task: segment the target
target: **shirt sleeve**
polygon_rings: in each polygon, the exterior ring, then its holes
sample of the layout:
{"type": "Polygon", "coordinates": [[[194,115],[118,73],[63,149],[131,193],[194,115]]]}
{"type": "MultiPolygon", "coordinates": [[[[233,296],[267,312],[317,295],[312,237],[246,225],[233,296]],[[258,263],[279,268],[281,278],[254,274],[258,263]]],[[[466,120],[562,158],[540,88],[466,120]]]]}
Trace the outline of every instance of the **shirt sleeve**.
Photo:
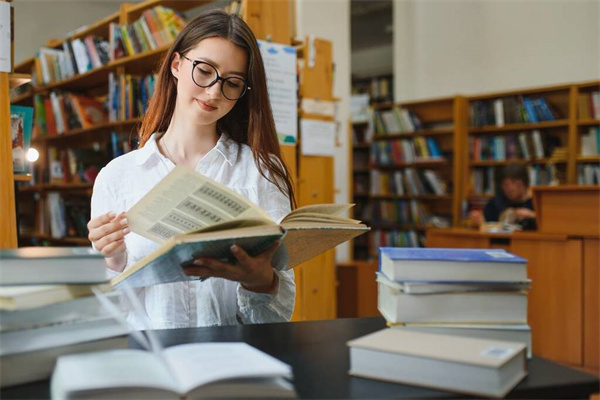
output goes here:
{"type": "MultiPolygon", "coordinates": [[[[97,176],[94,183],[91,199],[91,218],[97,217],[111,211],[117,213],[121,211],[120,207],[113,192],[110,189],[108,183],[110,180],[107,173],[107,171],[104,167],[97,176]]],[[[108,277],[111,279],[121,274],[107,267],[108,277]]],[[[91,246],[95,249],[93,242],[91,246]]]]}
{"type": "MultiPolygon", "coordinates": [[[[294,278],[294,272],[291,270],[287,271],[275,271],[278,278],[278,284],[275,294],[254,293],[243,288],[239,283],[237,288],[238,314],[243,323],[257,323],[280,322],[289,321],[293,311],[295,302],[296,288],[294,278]]],[[[284,194],[273,184],[263,178],[265,184],[259,194],[259,204],[275,221],[279,221],[291,211],[290,205],[288,197],[284,194]]]]}

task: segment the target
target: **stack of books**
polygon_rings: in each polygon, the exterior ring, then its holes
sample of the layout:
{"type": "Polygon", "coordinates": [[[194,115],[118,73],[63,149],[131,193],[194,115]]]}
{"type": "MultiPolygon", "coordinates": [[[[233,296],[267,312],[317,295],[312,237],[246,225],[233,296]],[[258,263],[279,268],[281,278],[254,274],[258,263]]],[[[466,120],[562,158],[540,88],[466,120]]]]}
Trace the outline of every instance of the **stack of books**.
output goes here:
{"type": "Polygon", "coordinates": [[[531,356],[531,330],[527,323],[527,293],[531,283],[527,277],[526,260],[501,249],[447,249],[425,248],[389,248],[381,247],[379,252],[380,266],[377,276],[378,286],[378,309],[393,329],[431,333],[437,333],[494,340],[514,341],[526,344],[529,358],[531,356]]]}
{"type": "Polygon", "coordinates": [[[441,389],[482,396],[503,397],[527,375],[526,363],[527,351],[531,351],[530,329],[527,323],[527,291],[531,285],[526,276],[526,260],[502,250],[494,249],[441,249],[380,247],[379,251],[378,294],[378,308],[390,327],[350,341],[350,375],[441,389]]]}
{"type": "Polygon", "coordinates": [[[103,256],[90,248],[65,248],[31,247],[12,250],[0,250],[0,371],[0,388],[49,378],[59,355],[114,348],[128,348],[127,328],[104,310],[92,292],[93,286],[105,293],[107,299],[117,305],[119,300],[109,283],[103,256]]]}

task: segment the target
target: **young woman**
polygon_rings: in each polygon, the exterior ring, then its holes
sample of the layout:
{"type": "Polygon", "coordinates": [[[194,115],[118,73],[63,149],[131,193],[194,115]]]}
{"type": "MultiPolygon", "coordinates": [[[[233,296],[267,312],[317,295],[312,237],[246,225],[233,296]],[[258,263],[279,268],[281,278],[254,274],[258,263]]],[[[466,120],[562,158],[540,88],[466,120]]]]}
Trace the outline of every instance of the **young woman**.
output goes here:
{"type": "MultiPolygon", "coordinates": [[[[264,67],[256,39],[248,26],[239,18],[219,10],[213,10],[201,14],[188,23],[168,51],[161,65],[155,91],[139,132],[140,148],[111,161],[100,173],[95,182],[92,198],[89,240],[106,258],[107,265],[116,275],[158,247],[156,243],[130,232],[125,213],[177,165],[184,165],[229,187],[254,202],[278,221],[294,206],[294,194],[288,170],[280,160],[280,152],[267,91],[264,67]]],[[[237,246],[231,247],[237,261],[234,265],[211,259],[196,259],[185,273],[209,279],[158,285],[136,291],[148,315],[141,316],[130,313],[129,320],[140,329],[144,327],[140,318],[148,317],[154,329],[283,321],[289,320],[294,306],[295,288],[292,272],[274,271],[270,262],[277,245],[252,258],[237,246]]]]}

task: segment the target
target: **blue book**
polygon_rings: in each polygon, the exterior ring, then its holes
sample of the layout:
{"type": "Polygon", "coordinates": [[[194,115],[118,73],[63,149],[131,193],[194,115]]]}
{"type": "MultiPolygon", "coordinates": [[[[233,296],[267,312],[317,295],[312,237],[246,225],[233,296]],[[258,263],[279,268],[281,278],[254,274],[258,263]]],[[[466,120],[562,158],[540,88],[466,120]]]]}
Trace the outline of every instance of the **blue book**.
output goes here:
{"type": "Polygon", "coordinates": [[[500,249],[456,249],[434,248],[403,248],[381,247],[379,251],[379,270],[393,281],[481,281],[497,282],[502,281],[520,282],[528,280],[526,270],[527,260],[500,249]]]}
{"type": "Polygon", "coordinates": [[[532,123],[537,123],[538,121],[537,114],[536,116],[535,110],[531,101],[528,97],[524,97],[522,98],[524,107],[528,117],[529,122],[532,123]]]}

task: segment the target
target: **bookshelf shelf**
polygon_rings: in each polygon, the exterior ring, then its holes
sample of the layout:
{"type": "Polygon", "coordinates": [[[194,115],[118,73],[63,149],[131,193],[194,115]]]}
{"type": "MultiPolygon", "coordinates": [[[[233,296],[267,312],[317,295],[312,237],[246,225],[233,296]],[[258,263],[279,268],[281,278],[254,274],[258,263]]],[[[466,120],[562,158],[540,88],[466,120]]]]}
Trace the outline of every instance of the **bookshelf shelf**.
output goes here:
{"type": "Polygon", "coordinates": [[[547,164],[552,163],[556,164],[563,163],[567,163],[567,159],[559,159],[545,158],[543,159],[533,159],[529,160],[519,159],[514,159],[501,161],[491,160],[479,161],[475,161],[469,162],[469,165],[473,167],[501,166],[503,166],[515,163],[522,164],[547,164]]]}
{"type": "Polygon", "coordinates": [[[422,130],[413,132],[401,133],[393,133],[382,135],[375,135],[372,140],[380,140],[403,139],[408,139],[420,136],[430,136],[453,135],[453,129],[433,129],[431,130],[422,130]]]}
{"type": "Polygon", "coordinates": [[[34,92],[33,90],[29,90],[15,97],[10,100],[11,104],[33,105],[33,98],[34,92]]]}
{"type": "Polygon", "coordinates": [[[361,143],[359,144],[354,144],[353,147],[355,149],[370,149],[371,146],[370,143],[361,143]]]}
{"type": "Polygon", "coordinates": [[[372,168],[382,170],[394,170],[413,167],[438,167],[448,165],[449,161],[444,159],[445,160],[419,160],[412,163],[400,163],[392,165],[378,165],[376,164],[372,165],[372,168]]]}
{"type": "Polygon", "coordinates": [[[600,163],[600,156],[578,156],[576,160],[580,163],[600,163]]]}
{"type": "Polygon", "coordinates": [[[383,195],[379,194],[377,195],[370,195],[369,198],[376,200],[411,200],[434,201],[448,201],[452,200],[453,196],[451,195],[399,195],[387,194],[383,195]]]}
{"type": "Polygon", "coordinates": [[[15,174],[14,177],[14,181],[17,182],[28,182],[32,180],[33,178],[31,174],[15,174]]]}
{"type": "Polygon", "coordinates": [[[18,192],[27,192],[60,191],[71,191],[75,190],[80,191],[84,191],[91,190],[94,186],[90,183],[56,183],[52,184],[40,184],[29,186],[25,186],[19,187],[18,192]]]}
{"type": "Polygon", "coordinates": [[[21,234],[20,238],[24,240],[37,240],[48,241],[60,245],[90,246],[91,246],[91,242],[87,238],[79,237],[71,237],[55,238],[49,235],[39,234],[34,233],[32,234],[21,234]]]}
{"type": "Polygon", "coordinates": [[[567,128],[569,125],[569,121],[566,119],[560,119],[562,120],[547,121],[536,123],[531,123],[513,124],[497,127],[499,126],[473,127],[469,128],[469,132],[474,134],[479,133],[483,134],[486,133],[492,133],[511,132],[529,130],[543,129],[550,128],[567,128]]]}
{"type": "Polygon", "coordinates": [[[584,120],[579,120],[578,123],[579,126],[600,126],[600,119],[588,119],[584,120]]]}
{"type": "MultiPolygon", "coordinates": [[[[136,118],[132,119],[119,121],[108,122],[101,124],[99,124],[89,128],[73,130],[62,134],[50,136],[44,136],[32,139],[32,143],[51,142],[58,142],[64,140],[68,140],[86,135],[93,134],[98,135],[102,134],[108,134],[116,128],[122,128],[135,125],[141,122],[141,118],[136,118]]],[[[96,135],[95,139],[99,139],[96,135]]]]}
{"type": "Polygon", "coordinates": [[[353,168],[353,173],[356,174],[364,173],[368,173],[371,171],[367,168],[355,168],[354,170],[353,168]]]}
{"type": "Polygon", "coordinates": [[[31,81],[31,76],[30,74],[20,73],[12,73],[14,74],[9,74],[9,88],[12,89],[27,83],[31,81]]]}

